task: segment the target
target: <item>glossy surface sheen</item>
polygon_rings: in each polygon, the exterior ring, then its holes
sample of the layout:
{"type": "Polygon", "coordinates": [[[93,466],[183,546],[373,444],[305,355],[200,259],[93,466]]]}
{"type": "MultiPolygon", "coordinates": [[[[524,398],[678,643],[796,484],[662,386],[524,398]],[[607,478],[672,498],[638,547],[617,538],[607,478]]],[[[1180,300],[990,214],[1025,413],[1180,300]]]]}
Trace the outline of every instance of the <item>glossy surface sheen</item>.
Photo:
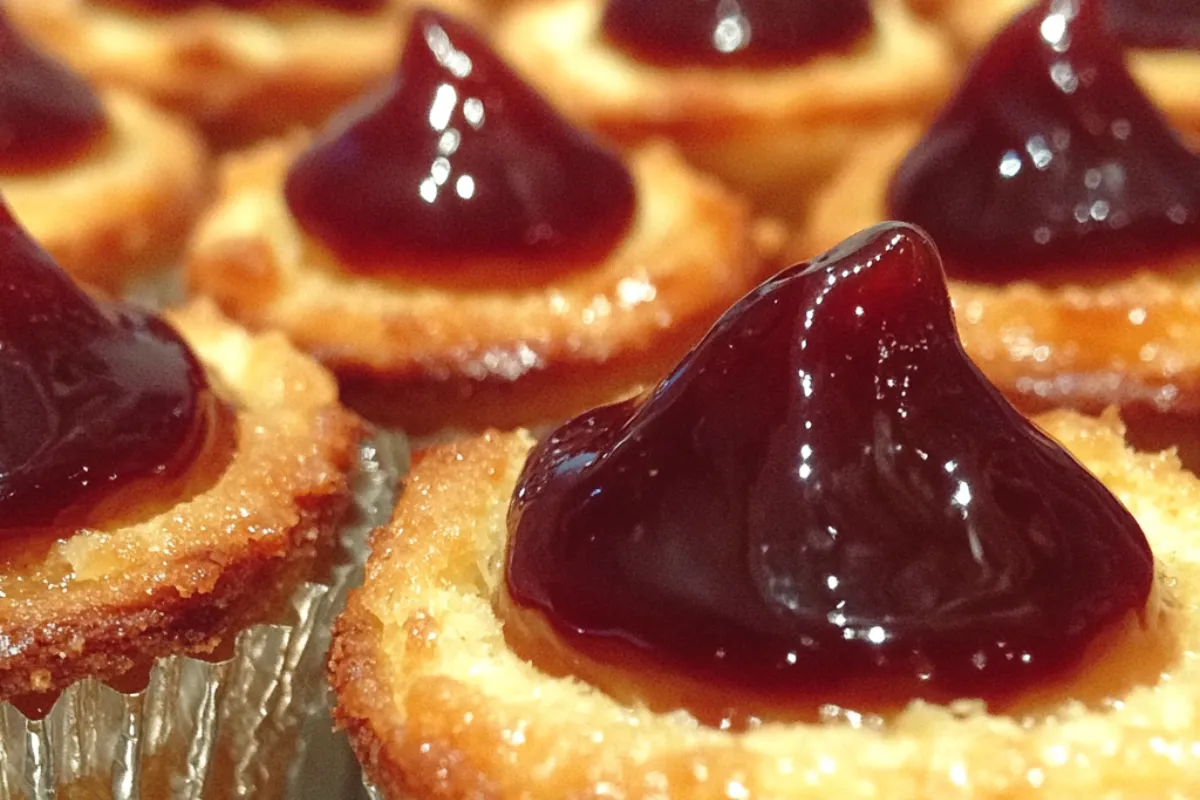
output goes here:
{"type": "Polygon", "coordinates": [[[784,271],[734,307],[681,365],[645,399],[599,409],[565,424],[533,450],[509,511],[508,591],[515,606],[541,611],[565,640],[588,654],[598,645],[621,648],[713,683],[808,698],[816,705],[874,681],[891,701],[968,696],[990,698],[1030,686],[1072,664],[1097,632],[1144,610],[1154,573],[1150,549],[1136,521],[1099,482],[1009,406],[966,358],[958,342],[938,257],[919,230],[893,223],[867,231],[814,262],[784,271]]]}
{"type": "Polygon", "coordinates": [[[1105,0],[1110,28],[1123,43],[1135,47],[1174,49],[1179,48],[1200,50],[1200,4],[1194,0],[1105,0]]]}
{"type": "Polygon", "coordinates": [[[217,6],[235,10],[256,10],[286,6],[313,6],[351,13],[358,13],[374,11],[384,6],[387,0],[104,0],[110,4],[165,13],[183,11],[205,6],[217,6]]]}
{"type": "Polygon", "coordinates": [[[718,66],[763,66],[792,64],[852,46],[872,28],[873,20],[869,0],[653,0],[608,0],[602,24],[606,37],[640,60],[673,65],[700,64],[718,66]]]}
{"type": "Polygon", "coordinates": [[[22,172],[54,167],[72,161],[95,143],[107,131],[107,122],[102,103],[85,81],[61,64],[35,48],[14,29],[4,14],[0,10],[0,172],[22,172]]]}
{"type": "Polygon", "coordinates": [[[416,12],[397,78],[387,93],[369,105],[363,113],[301,155],[287,176],[286,197],[297,222],[310,234],[331,248],[352,270],[377,271],[404,261],[453,267],[470,259],[520,259],[523,266],[543,267],[600,258],[621,238],[632,220],[634,201],[633,181],[619,159],[559,117],[547,103],[517,77],[471,30],[443,15],[430,11],[416,12]]]}
{"type": "Polygon", "coordinates": [[[1186,150],[1127,73],[1120,48],[1103,32],[1099,4],[1053,0],[1039,4],[1013,21],[978,58],[956,96],[894,175],[889,198],[890,216],[925,226],[943,250],[950,273],[987,281],[1038,276],[1048,268],[1147,265],[1200,246],[1200,158],[1186,150]]]}
{"type": "MultiPolygon", "coordinates": [[[[16,224],[7,210],[0,204],[0,530],[63,524],[88,518],[88,510],[135,482],[148,481],[165,489],[170,479],[188,468],[208,435],[206,426],[216,401],[209,389],[203,369],[173,329],[154,316],[120,304],[100,305],[84,294],[16,224]]],[[[149,504],[150,490],[139,493],[139,502],[149,504]]]]}

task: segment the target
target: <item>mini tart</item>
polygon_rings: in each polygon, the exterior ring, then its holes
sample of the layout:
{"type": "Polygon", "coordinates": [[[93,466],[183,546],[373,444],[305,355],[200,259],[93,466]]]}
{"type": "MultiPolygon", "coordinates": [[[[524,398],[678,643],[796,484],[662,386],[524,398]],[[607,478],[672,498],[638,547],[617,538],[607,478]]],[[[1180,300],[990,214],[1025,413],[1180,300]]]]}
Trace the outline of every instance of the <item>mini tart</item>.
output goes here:
{"type": "Polygon", "coordinates": [[[161,267],[180,250],[206,194],[208,158],[204,144],[189,126],[128,93],[112,90],[101,94],[110,130],[82,157],[60,166],[29,173],[0,175],[0,187],[22,226],[76,279],[114,292],[140,274],[161,267]]]}
{"type": "MultiPolygon", "coordinates": [[[[393,65],[412,0],[389,0],[374,14],[345,14],[315,6],[246,12],[205,5],[189,11],[166,14],[144,13],[101,0],[11,0],[6,6],[15,23],[82,74],[100,84],[112,84],[133,90],[196,121],[216,146],[230,146],[286,131],[293,126],[317,124],[371,83],[384,77],[393,65]]],[[[432,3],[469,18],[479,13],[473,0],[442,0],[432,3]]]]}
{"type": "Polygon", "coordinates": [[[770,724],[738,733],[700,726],[686,713],[662,714],[623,704],[578,679],[552,676],[516,656],[507,646],[495,601],[501,591],[509,498],[532,442],[526,434],[492,434],[436,448],[419,457],[392,523],[376,531],[365,584],[352,595],[336,626],[329,672],[337,694],[336,720],[346,729],[369,778],[389,797],[635,797],[708,798],[748,797],[928,798],[932,797],[1041,798],[1190,796],[1200,788],[1194,709],[1200,689],[1200,555],[1191,542],[1200,518],[1200,480],[1181,469],[1173,453],[1137,454],[1126,446],[1115,414],[1096,419],[1059,411],[1036,421],[1062,443],[1130,509],[1146,533],[1159,561],[1160,583],[1178,650],[1159,682],[1134,687],[1102,710],[1065,700],[1032,721],[987,713],[978,702],[946,707],[915,702],[877,729],[846,724],[770,724]]]}
{"type": "MultiPolygon", "coordinates": [[[[1200,148],[1200,94],[1194,88],[1200,84],[1200,51],[1136,49],[1128,50],[1128,66],[1133,76],[1178,130],[1196,148],[1200,148]]],[[[1031,5],[1030,0],[910,0],[910,5],[933,20],[945,30],[954,44],[963,53],[970,54],[985,44],[1016,14],[1031,5]]]]}
{"type": "MultiPolygon", "coordinates": [[[[1191,416],[1200,412],[1200,252],[1189,252],[1166,262],[1118,273],[1098,270],[1094,278],[1068,283],[1022,281],[1001,285],[949,280],[960,338],[972,359],[1008,398],[1027,411],[1064,405],[1095,413],[1112,404],[1191,416]]],[[[888,179],[921,136],[915,128],[896,132],[864,145],[817,198],[807,227],[791,251],[796,259],[822,252],[851,233],[887,218],[888,179]]]]}
{"type": "Polygon", "coordinates": [[[214,386],[236,412],[236,449],[223,472],[208,489],[147,520],[109,529],[83,529],[38,548],[0,541],[0,624],[4,646],[0,654],[0,699],[56,690],[87,676],[108,681],[153,659],[174,654],[206,655],[246,625],[264,618],[311,574],[320,554],[333,552],[335,534],[351,499],[348,477],[363,430],[361,423],[338,405],[336,383],[326,371],[291,347],[280,334],[251,336],[224,318],[208,303],[197,303],[167,315],[206,366],[214,386]]]}
{"type": "Polygon", "coordinates": [[[886,129],[899,121],[930,117],[952,88],[955,67],[950,49],[935,29],[918,20],[897,0],[875,2],[876,24],[869,37],[848,54],[833,54],[786,69],[672,69],[640,63],[606,41],[599,27],[605,0],[554,0],[516,3],[499,21],[494,36],[498,50],[566,115],[625,144],[661,135],[674,140],[689,159],[754,197],[764,208],[789,217],[798,216],[809,191],[837,168],[855,139],[874,130],[886,129]]]}
{"type": "Polygon", "coordinates": [[[189,290],[213,297],[230,315],[256,329],[277,328],[332,369],[341,381],[344,401],[370,419],[421,434],[445,428],[513,427],[555,421],[659,379],[732,302],[758,283],[771,269],[760,256],[776,235],[773,224],[754,226],[744,203],[686,165],[669,145],[654,143],[628,156],[638,198],[633,224],[605,261],[541,277],[534,266],[531,278],[514,277],[512,267],[481,265],[437,282],[402,272],[422,265],[397,263],[395,272],[368,277],[345,271],[327,249],[300,229],[288,208],[281,188],[289,165],[307,142],[295,136],[228,159],[221,174],[220,196],[196,230],[187,264],[189,290]]]}

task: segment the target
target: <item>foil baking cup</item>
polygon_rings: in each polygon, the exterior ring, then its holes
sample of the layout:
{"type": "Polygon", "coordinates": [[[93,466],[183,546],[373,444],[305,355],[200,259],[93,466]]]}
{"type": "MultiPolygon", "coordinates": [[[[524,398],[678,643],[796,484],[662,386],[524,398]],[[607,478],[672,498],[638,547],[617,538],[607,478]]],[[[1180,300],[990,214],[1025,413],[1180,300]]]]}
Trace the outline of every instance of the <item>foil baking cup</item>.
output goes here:
{"type": "Polygon", "coordinates": [[[361,578],[367,533],[390,517],[397,477],[408,455],[401,436],[385,435],[362,444],[354,488],[354,507],[342,532],[343,556],[324,584],[305,583],[293,594],[281,624],[259,624],[239,633],[230,659],[214,663],[177,655],[157,661],[145,690],[126,695],[95,680],[84,680],[66,689],[43,719],[31,720],[9,703],[0,703],[0,798],[43,800],[70,798],[176,798],[180,800],[295,797],[306,741],[301,735],[307,721],[324,713],[327,701],[323,671],[332,621],[343,604],[348,588],[361,578]]]}

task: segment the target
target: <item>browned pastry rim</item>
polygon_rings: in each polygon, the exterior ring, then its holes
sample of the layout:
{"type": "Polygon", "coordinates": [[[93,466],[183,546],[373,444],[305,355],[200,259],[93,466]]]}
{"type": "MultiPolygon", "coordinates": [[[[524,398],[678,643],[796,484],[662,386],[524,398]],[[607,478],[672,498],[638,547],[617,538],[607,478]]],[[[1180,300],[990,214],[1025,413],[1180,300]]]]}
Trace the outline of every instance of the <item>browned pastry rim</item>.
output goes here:
{"type": "Polygon", "coordinates": [[[511,426],[557,420],[658,379],[731,303],[757,284],[772,268],[762,258],[771,224],[755,226],[743,201],[687,166],[667,144],[652,144],[628,156],[639,200],[632,228],[603,262],[546,276],[520,277],[521,271],[485,264],[471,266],[473,278],[417,276],[423,265],[399,262],[381,277],[356,275],[341,268],[333,255],[300,229],[288,210],[281,188],[288,165],[306,142],[295,136],[229,158],[224,166],[218,200],[203,218],[190,247],[187,267],[190,290],[213,297],[230,315],[256,329],[278,328],[330,367],[342,380],[346,402],[372,419],[419,433],[450,427],[511,426]]]}
{"type": "MultiPolygon", "coordinates": [[[[970,356],[999,388],[1028,411],[1065,405],[1094,413],[1110,405],[1135,406],[1160,412],[1194,415],[1200,413],[1200,252],[1200,248],[1164,264],[1149,265],[1122,275],[1096,277],[1085,283],[1042,284],[1029,281],[992,285],[951,279],[950,288],[960,335],[970,356]]],[[[801,259],[823,251],[848,235],[885,218],[887,185],[898,164],[920,137],[914,128],[866,142],[816,200],[808,226],[791,254],[801,259]]]]}
{"type": "Polygon", "coordinates": [[[810,191],[833,171],[858,137],[931,115],[951,89],[957,71],[952,51],[937,28],[914,17],[901,0],[875,0],[875,31],[849,54],[836,54],[791,67],[767,69],[658,67],[639,62],[608,43],[599,27],[604,0],[522,0],[501,17],[494,36],[499,51],[567,115],[625,144],[655,137],[671,138],[691,161],[745,191],[770,212],[797,219],[810,191]]]}
{"type": "MultiPolygon", "coordinates": [[[[390,798],[556,797],[737,798],[1041,798],[1194,796],[1200,789],[1200,753],[1194,709],[1200,693],[1200,553],[1192,541],[1200,516],[1200,480],[1181,469],[1173,453],[1139,454],[1126,447],[1115,414],[1096,419],[1059,411],[1037,420],[1125,503],[1142,525],[1155,552],[1171,653],[1161,678],[1135,682],[1111,702],[1094,707],[1062,699],[1039,716],[1028,718],[988,713],[980,703],[964,702],[948,707],[914,702],[878,729],[843,716],[838,723],[773,723],[737,732],[703,727],[683,713],[658,713],[620,702],[575,678],[551,676],[514,654],[507,644],[496,601],[501,591],[508,501],[532,441],[524,434],[490,434],[437,448],[419,458],[391,523],[374,534],[366,578],[337,622],[329,672],[337,696],[336,719],[348,733],[369,778],[390,798]]],[[[1125,668],[1107,663],[1095,665],[1097,675],[1125,668]]]]}
{"type": "Polygon", "coordinates": [[[148,520],[111,529],[85,529],[52,543],[44,554],[16,553],[8,543],[0,569],[0,699],[61,688],[83,677],[110,680],[161,655],[210,653],[220,641],[266,613],[308,577],[320,553],[329,551],[350,498],[348,477],[363,430],[360,422],[337,404],[336,384],[330,375],[275,334],[252,337],[222,317],[209,303],[197,303],[167,315],[204,362],[220,391],[236,409],[237,446],[229,464],[209,489],[148,520]]]}
{"type": "Polygon", "coordinates": [[[179,251],[205,197],[208,161],[204,144],[190,126],[128,93],[113,90],[101,93],[105,111],[109,118],[109,131],[88,153],[71,163],[34,173],[0,176],[0,189],[24,228],[75,278],[115,292],[140,274],[162,267],[179,251]]]}
{"type": "MultiPolygon", "coordinates": [[[[316,124],[375,81],[388,74],[396,63],[408,13],[416,3],[411,0],[388,0],[376,13],[348,15],[309,4],[246,13],[207,4],[188,11],[162,15],[141,13],[101,0],[11,0],[5,5],[14,19],[45,46],[92,80],[133,90],[196,121],[217,145],[229,146],[288,131],[292,126],[316,124]]],[[[477,15],[474,0],[436,0],[432,3],[473,20],[477,15]]]]}

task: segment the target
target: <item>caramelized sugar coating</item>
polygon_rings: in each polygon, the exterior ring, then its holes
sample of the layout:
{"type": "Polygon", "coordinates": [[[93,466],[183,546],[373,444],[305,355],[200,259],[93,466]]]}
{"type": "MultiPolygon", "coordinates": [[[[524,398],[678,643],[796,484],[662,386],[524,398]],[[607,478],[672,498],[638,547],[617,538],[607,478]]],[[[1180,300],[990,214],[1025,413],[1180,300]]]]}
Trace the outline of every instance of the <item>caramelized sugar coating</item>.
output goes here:
{"type": "MultiPolygon", "coordinates": [[[[11,0],[7,5],[13,21],[83,74],[101,84],[115,84],[135,91],[196,121],[217,146],[229,146],[284,132],[297,125],[314,125],[392,69],[413,0],[387,0],[376,12],[347,14],[308,3],[243,12],[207,4],[184,12],[152,14],[103,0],[11,0]]],[[[442,0],[432,3],[469,19],[481,13],[473,0],[442,0]]]]}
{"type": "Polygon", "coordinates": [[[209,303],[197,303],[168,315],[208,369],[215,387],[235,409],[236,448],[225,467],[203,491],[148,519],[77,531],[58,539],[0,541],[0,627],[5,645],[0,657],[0,699],[57,689],[86,676],[112,681],[134,666],[168,654],[208,654],[226,637],[268,613],[310,574],[320,554],[329,552],[350,496],[347,473],[353,464],[362,424],[338,406],[336,383],[327,372],[291,347],[280,334],[251,336],[221,316],[209,303]]]}
{"type": "Polygon", "coordinates": [[[771,211],[794,217],[807,201],[809,192],[839,164],[853,141],[865,133],[929,115],[951,90],[954,66],[948,45],[929,25],[918,20],[897,0],[874,1],[875,26],[855,47],[788,67],[765,68],[703,67],[676,68],[652,66],[634,59],[608,42],[600,29],[605,0],[555,0],[517,3],[499,21],[494,37],[499,51],[549,97],[564,114],[625,144],[657,136],[671,137],[690,160],[746,192],[771,211]]]}
{"type": "Polygon", "coordinates": [[[207,183],[208,156],[203,142],[190,126],[123,91],[113,90],[101,93],[110,130],[82,156],[66,164],[30,172],[0,176],[0,188],[20,223],[75,279],[114,291],[141,273],[161,267],[178,252],[203,202],[207,183]]]}
{"type": "MultiPolygon", "coordinates": [[[[1129,69],[1137,81],[1183,135],[1200,149],[1200,95],[1195,88],[1200,82],[1200,51],[1180,49],[1147,49],[1130,45],[1128,56],[1129,69]]],[[[968,55],[984,45],[1017,13],[1032,5],[1032,0],[908,0],[915,10],[938,24],[962,53],[968,55]]],[[[1137,5],[1126,0],[1125,5],[1137,5]]]]}
{"type": "MultiPolygon", "coordinates": [[[[1095,413],[1110,405],[1133,406],[1188,415],[1200,412],[1200,284],[1196,279],[1200,251],[1187,251],[1171,257],[1169,261],[1122,273],[1112,269],[1044,282],[982,283],[951,279],[949,283],[960,336],[968,353],[993,383],[1024,409],[1036,410],[1065,405],[1095,413]]],[[[886,218],[888,179],[921,136],[912,128],[866,143],[815,201],[812,215],[792,254],[799,258],[824,251],[851,233],[886,218]]]]}
{"type": "Polygon", "coordinates": [[[367,276],[346,272],[328,250],[302,232],[289,211],[281,189],[288,166],[307,142],[298,136],[229,158],[223,169],[219,199],[200,224],[189,253],[188,276],[191,291],[211,296],[232,316],[255,328],[278,328],[338,374],[346,402],[369,417],[417,433],[452,427],[517,426],[558,420],[660,378],[726,307],[770,272],[759,253],[769,230],[756,230],[744,204],[708,178],[696,174],[665,144],[650,145],[629,157],[639,203],[630,231],[603,262],[549,276],[483,263],[459,270],[429,271],[421,263],[397,262],[393,271],[367,276]]]}
{"type": "MultiPolygon", "coordinates": [[[[1200,618],[1200,557],[1190,543],[1200,515],[1200,480],[1181,470],[1173,454],[1135,454],[1124,443],[1116,416],[1094,419],[1058,411],[1037,420],[1112,491],[1138,519],[1156,555],[1171,641],[1163,678],[1136,674],[1141,656],[1108,659],[1096,671],[1124,677],[1126,685],[1106,705],[1057,699],[1030,719],[990,713],[974,702],[950,707],[913,703],[880,726],[831,709],[831,723],[776,723],[734,732],[699,726],[686,715],[654,713],[639,704],[623,704],[577,679],[551,676],[517,657],[506,643],[503,620],[494,609],[501,592],[509,499],[532,442],[526,434],[490,435],[435,449],[419,459],[392,523],[376,532],[366,584],[353,595],[337,626],[329,671],[338,695],[337,713],[369,775],[389,797],[527,797],[620,796],[690,798],[763,797],[916,798],[962,796],[981,798],[1076,798],[1091,793],[1113,798],[1186,795],[1198,789],[1194,723],[1186,712],[1200,695],[1200,618]]],[[[1088,694],[1084,682],[1067,687],[1070,698],[1088,694]]]]}

